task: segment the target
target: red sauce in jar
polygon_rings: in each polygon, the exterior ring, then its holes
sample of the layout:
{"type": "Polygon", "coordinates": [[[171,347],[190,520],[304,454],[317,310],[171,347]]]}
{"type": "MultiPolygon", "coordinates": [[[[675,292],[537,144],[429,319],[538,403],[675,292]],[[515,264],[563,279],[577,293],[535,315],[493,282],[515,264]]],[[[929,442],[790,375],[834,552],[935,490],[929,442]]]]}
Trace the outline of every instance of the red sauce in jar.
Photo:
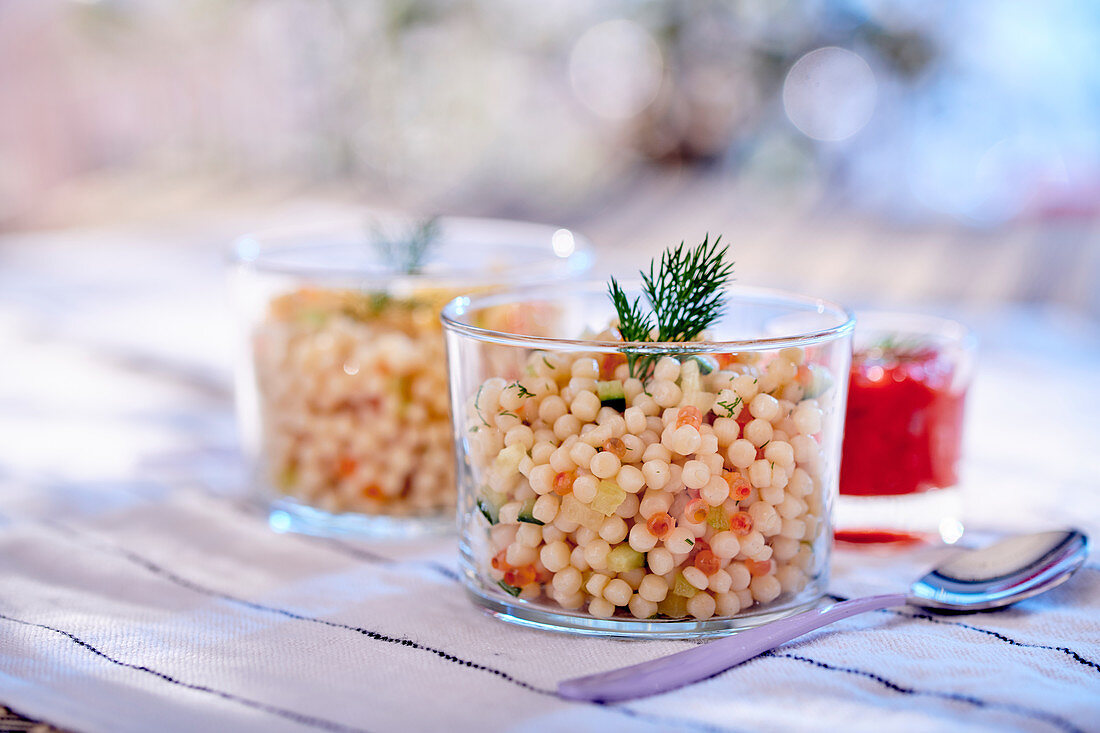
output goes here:
{"type": "Polygon", "coordinates": [[[840,494],[870,496],[903,495],[953,486],[957,481],[957,467],[960,455],[965,389],[952,391],[954,368],[951,362],[934,348],[925,347],[907,350],[874,348],[855,353],[852,362],[840,477],[840,494]]]}

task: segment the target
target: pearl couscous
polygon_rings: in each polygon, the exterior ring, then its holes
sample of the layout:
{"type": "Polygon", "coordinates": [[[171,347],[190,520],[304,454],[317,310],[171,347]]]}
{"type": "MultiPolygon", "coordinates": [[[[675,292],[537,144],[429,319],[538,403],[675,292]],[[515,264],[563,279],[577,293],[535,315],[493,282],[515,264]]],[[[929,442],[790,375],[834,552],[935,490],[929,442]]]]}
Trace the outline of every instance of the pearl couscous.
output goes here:
{"type": "Polygon", "coordinates": [[[331,289],[303,289],[275,298],[253,338],[262,427],[262,458],[269,482],[281,492],[305,504],[333,513],[350,512],[395,515],[437,514],[452,509],[455,501],[454,462],[444,350],[438,311],[454,294],[430,289],[400,298],[378,293],[331,289]]]}
{"type": "MultiPolygon", "coordinates": [[[[468,459],[477,485],[476,502],[486,536],[474,552],[478,575],[518,599],[600,617],[699,619],[732,616],[798,593],[819,574],[828,537],[821,404],[832,381],[822,367],[809,364],[802,348],[786,348],[777,352],[661,357],[645,383],[631,376],[623,354],[531,352],[519,380],[486,379],[465,405],[468,459]]],[[[610,330],[595,338],[610,341],[617,336],[610,330]]]]}

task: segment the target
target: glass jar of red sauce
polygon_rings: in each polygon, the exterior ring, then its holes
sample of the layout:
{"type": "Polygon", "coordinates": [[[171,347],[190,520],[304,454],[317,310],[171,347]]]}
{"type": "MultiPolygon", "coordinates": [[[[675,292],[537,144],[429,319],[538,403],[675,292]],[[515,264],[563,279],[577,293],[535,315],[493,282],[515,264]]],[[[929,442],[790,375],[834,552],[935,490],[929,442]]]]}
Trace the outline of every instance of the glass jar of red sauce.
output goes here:
{"type": "Polygon", "coordinates": [[[859,313],[850,375],[837,516],[837,540],[860,543],[907,543],[937,538],[950,542],[957,540],[963,530],[958,515],[958,471],[961,455],[965,399],[973,368],[974,339],[969,330],[955,321],[914,314],[886,313],[859,313]]]}

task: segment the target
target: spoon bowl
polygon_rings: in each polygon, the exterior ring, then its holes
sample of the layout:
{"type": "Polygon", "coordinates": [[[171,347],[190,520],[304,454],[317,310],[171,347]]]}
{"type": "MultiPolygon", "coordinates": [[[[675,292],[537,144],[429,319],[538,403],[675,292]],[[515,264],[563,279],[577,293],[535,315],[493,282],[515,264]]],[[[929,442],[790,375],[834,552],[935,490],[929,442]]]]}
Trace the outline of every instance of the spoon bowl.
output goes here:
{"type": "Polygon", "coordinates": [[[707,678],[820,627],[865,612],[909,604],[942,612],[968,613],[1000,608],[1039,594],[1064,583],[1086,560],[1088,552],[1087,536],[1079,530],[1070,529],[1010,537],[983,548],[956,553],[911,585],[908,593],[881,595],[840,602],[792,616],[736,635],[644,663],[560,682],[558,692],[563,698],[607,702],[623,700],[664,692],[707,678]]]}
{"type": "Polygon", "coordinates": [[[925,608],[958,613],[966,613],[1000,608],[1044,592],[1066,581],[1086,561],[1088,549],[1087,537],[1079,530],[1062,530],[1010,537],[983,548],[954,555],[910,586],[907,603],[925,608]]]}

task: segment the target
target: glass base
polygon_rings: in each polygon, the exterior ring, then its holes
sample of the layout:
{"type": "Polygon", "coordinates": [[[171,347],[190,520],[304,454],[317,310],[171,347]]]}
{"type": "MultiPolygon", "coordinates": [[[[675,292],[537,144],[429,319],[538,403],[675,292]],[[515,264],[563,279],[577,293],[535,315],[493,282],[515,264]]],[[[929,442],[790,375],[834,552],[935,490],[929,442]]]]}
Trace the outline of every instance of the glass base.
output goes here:
{"type": "Polygon", "coordinates": [[[284,497],[273,500],[270,504],[269,525],[277,532],[294,532],[311,535],[367,538],[404,539],[448,534],[455,532],[455,521],[453,513],[419,516],[393,516],[350,513],[333,514],[284,497]]]}
{"type": "Polygon", "coordinates": [[[616,617],[600,618],[565,610],[551,610],[527,601],[507,601],[500,598],[499,592],[488,590],[475,579],[465,578],[466,591],[473,602],[498,619],[511,623],[541,630],[587,635],[628,638],[695,639],[729,635],[774,621],[814,607],[822,597],[822,593],[809,587],[797,596],[781,603],[779,608],[772,606],[730,618],[715,618],[703,621],[695,620],[647,620],[616,617]]]}
{"type": "Polygon", "coordinates": [[[910,544],[916,542],[941,542],[954,545],[963,535],[963,526],[960,520],[961,496],[957,487],[903,495],[875,496],[839,495],[835,510],[835,534],[838,541],[856,544],[910,544]]]}

